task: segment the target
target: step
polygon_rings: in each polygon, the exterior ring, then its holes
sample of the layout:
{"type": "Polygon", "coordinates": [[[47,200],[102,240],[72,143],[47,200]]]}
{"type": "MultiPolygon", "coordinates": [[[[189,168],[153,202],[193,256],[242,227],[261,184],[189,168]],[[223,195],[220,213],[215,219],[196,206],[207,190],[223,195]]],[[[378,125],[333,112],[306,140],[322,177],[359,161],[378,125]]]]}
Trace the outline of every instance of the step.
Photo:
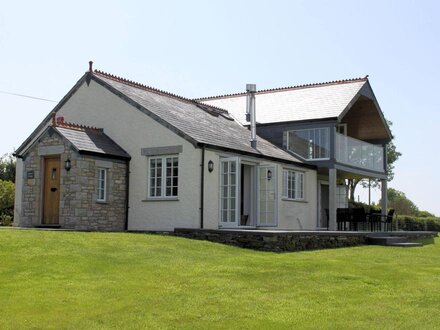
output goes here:
{"type": "Polygon", "coordinates": [[[392,243],[387,245],[387,246],[404,247],[416,247],[423,246],[423,244],[422,243],[410,242],[403,242],[399,243],[392,243]]]}
{"type": "Polygon", "coordinates": [[[382,245],[387,246],[392,244],[405,243],[407,242],[407,237],[399,236],[384,236],[378,237],[380,236],[376,237],[368,237],[368,244],[373,245],[382,245]]]}

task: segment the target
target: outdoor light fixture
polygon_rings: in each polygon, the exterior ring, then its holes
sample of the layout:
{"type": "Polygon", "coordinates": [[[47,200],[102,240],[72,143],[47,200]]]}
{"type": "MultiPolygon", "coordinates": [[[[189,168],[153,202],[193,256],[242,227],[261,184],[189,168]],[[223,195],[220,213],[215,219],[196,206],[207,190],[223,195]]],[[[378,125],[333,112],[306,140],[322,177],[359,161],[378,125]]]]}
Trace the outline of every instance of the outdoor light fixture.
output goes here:
{"type": "Polygon", "coordinates": [[[71,163],[70,159],[67,159],[65,162],[65,167],[66,171],[70,171],[71,167],[71,163]]]}
{"type": "Polygon", "coordinates": [[[269,182],[272,178],[272,172],[273,171],[269,170],[267,172],[267,180],[269,180],[269,182]]]}
{"type": "Polygon", "coordinates": [[[211,159],[208,163],[208,171],[211,173],[214,169],[214,164],[212,160],[211,159]]]}

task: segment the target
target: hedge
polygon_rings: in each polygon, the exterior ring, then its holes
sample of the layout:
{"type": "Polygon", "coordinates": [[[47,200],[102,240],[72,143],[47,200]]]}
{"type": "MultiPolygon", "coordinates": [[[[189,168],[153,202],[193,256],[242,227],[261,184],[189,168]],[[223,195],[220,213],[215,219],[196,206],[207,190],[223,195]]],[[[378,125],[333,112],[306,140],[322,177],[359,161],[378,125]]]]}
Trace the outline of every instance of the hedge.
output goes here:
{"type": "Polygon", "coordinates": [[[416,231],[440,231],[440,217],[420,217],[405,215],[400,215],[393,218],[393,230],[416,231]]]}

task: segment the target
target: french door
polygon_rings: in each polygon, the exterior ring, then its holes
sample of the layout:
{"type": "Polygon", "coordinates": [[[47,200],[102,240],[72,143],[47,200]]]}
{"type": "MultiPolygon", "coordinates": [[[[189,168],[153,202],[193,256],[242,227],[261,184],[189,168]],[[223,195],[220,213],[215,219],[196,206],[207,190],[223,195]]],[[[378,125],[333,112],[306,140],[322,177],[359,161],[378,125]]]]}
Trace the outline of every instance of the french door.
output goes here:
{"type": "MultiPolygon", "coordinates": [[[[232,157],[230,158],[224,158],[220,160],[220,213],[219,218],[221,227],[238,227],[240,216],[240,185],[242,172],[240,174],[240,161],[238,157],[232,157]]],[[[257,187],[257,193],[253,195],[257,202],[251,204],[256,205],[257,223],[258,226],[277,226],[277,175],[275,166],[264,165],[262,166],[256,166],[257,170],[257,177],[252,177],[252,181],[257,183],[252,186],[257,187]]]]}
{"type": "Polygon", "coordinates": [[[258,217],[257,222],[258,226],[277,226],[277,175],[275,166],[258,166],[258,205],[257,203],[258,211],[257,210],[258,217]]]}
{"type": "Polygon", "coordinates": [[[223,227],[235,227],[238,225],[239,211],[239,184],[240,180],[239,161],[238,157],[233,157],[229,158],[225,158],[220,160],[220,225],[223,227]]]}

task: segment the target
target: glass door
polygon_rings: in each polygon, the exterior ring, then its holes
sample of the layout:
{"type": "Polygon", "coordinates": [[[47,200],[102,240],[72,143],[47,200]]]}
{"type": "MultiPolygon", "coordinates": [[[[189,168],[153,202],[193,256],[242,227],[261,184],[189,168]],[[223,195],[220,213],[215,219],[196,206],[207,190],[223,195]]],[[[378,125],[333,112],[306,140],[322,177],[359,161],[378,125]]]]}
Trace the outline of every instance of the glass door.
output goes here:
{"type": "Polygon", "coordinates": [[[258,225],[261,226],[277,226],[277,184],[276,166],[259,166],[258,169],[258,225]]]}
{"type": "Polygon", "coordinates": [[[238,227],[239,205],[238,201],[240,176],[239,170],[239,161],[237,157],[225,158],[220,160],[220,227],[238,227]]]}

